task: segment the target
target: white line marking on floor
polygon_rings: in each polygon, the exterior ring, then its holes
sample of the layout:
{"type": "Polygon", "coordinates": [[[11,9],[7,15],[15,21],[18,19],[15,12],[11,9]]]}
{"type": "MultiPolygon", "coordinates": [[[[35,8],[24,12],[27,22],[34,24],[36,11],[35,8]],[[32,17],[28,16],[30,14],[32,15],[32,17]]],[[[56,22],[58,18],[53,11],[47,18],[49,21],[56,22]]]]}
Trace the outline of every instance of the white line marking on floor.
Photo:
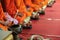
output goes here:
{"type": "Polygon", "coordinates": [[[56,18],[46,18],[46,20],[50,21],[54,20],[52,21],[60,21],[60,19],[56,18]]]}

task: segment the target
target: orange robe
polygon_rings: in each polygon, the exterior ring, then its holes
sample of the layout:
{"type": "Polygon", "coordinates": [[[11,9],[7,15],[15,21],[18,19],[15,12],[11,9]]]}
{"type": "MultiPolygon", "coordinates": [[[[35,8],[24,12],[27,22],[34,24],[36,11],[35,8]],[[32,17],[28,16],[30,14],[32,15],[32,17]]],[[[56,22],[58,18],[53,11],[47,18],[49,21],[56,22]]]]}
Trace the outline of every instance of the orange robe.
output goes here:
{"type": "MultiPolygon", "coordinates": [[[[0,21],[3,21],[4,22],[5,17],[2,7],[0,2],[0,21]]],[[[7,31],[8,29],[8,27],[3,25],[0,23],[0,27],[2,30],[7,31]]]]}
{"type": "MultiPolygon", "coordinates": [[[[33,9],[32,12],[30,9],[26,9],[26,7],[23,0],[15,0],[15,2],[16,6],[19,11],[19,12],[23,14],[23,18],[22,16],[21,20],[24,21],[24,19],[31,16],[32,14],[33,9]]],[[[19,19],[19,18],[20,17],[16,18],[19,19]]]]}
{"type": "Polygon", "coordinates": [[[39,5],[40,9],[42,6],[41,1],[39,0],[33,0],[33,3],[39,5]]]}
{"type": "MultiPolygon", "coordinates": [[[[15,5],[14,0],[2,0],[2,1],[4,4],[6,11],[6,12],[10,13],[8,14],[10,15],[14,18],[16,14],[17,9],[15,5]]],[[[26,16],[20,17],[21,16],[16,16],[16,19],[20,22],[18,23],[22,22],[24,18],[22,18],[26,16]]]]}
{"type": "Polygon", "coordinates": [[[42,7],[42,10],[45,10],[48,4],[48,0],[33,0],[33,4],[34,3],[40,6],[41,9],[42,7]]]}
{"type": "Polygon", "coordinates": [[[34,3],[40,6],[44,6],[48,4],[48,0],[33,0],[33,4],[34,3]]]}
{"type": "Polygon", "coordinates": [[[19,22],[19,23],[23,22],[26,17],[31,16],[31,12],[27,12],[27,11],[24,4],[23,0],[4,0],[5,8],[6,6],[6,11],[13,17],[15,17],[17,9],[20,10],[18,11],[24,15],[22,17],[18,16],[16,16],[16,18],[19,22]]]}
{"type": "Polygon", "coordinates": [[[39,3],[41,3],[44,7],[46,5],[47,7],[48,3],[48,0],[40,0],[39,3]]]}
{"type": "Polygon", "coordinates": [[[15,16],[16,12],[16,8],[14,4],[14,0],[3,0],[4,5],[7,12],[13,17],[15,16]]]}
{"type": "Polygon", "coordinates": [[[38,11],[40,7],[39,6],[39,5],[33,3],[33,0],[24,0],[24,1],[27,7],[28,6],[32,8],[34,8],[32,9],[38,11]]]}
{"type": "Polygon", "coordinates": [[[31,16],[31,12],[27,11],[26,7],[23,0],[15,0],[15,2],[16,6],[19,11],[20,12],[24,14],[26,14],[26,16],[31,16]]]}

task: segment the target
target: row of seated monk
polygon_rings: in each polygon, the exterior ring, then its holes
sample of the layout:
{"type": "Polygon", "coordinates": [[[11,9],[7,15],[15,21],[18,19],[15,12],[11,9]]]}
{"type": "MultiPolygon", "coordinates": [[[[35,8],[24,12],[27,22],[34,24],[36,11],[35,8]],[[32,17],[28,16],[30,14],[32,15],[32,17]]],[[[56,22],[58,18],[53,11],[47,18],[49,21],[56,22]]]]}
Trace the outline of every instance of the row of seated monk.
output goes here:
{"type": "Polygon", "coordinates": [[[42,14],[40,13],[45,14],[44,12],[47,6],[50,2],[54,3],[54,0],[53,2],[50,0],[0,0],[0,28],[5,31],[9,30],[7,29],[9,28],[13,25],[22,25],[23,28],[32,28],[32,22],[30,21],[32,17],[34,19],[39,19],[39,14],[42,14]]]}

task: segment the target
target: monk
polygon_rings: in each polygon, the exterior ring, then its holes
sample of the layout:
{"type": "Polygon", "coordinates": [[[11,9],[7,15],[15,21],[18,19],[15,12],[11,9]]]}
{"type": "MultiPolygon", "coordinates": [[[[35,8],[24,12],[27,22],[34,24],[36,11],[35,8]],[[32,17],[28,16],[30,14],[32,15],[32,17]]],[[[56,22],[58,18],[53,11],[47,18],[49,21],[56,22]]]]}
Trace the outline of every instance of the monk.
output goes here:
{"type": "Polygon", "coordinates": [[[33,0],[33,3],[39,5],[40,7],[39,12],[38,10],[39,13],[44,15],[46,13],[44,12],[48,4],[48,0],[33,0]]]}
{"type": "Polygon", "coordinates": [[[24,0],[26,5],[33,8],[33,9],[37,11],[37,9],[38,11],[40,7],[32,2],[34,1],[32,0],[24,0]]]}
{"type": "MultiPolygon", "coordinates": [[[[16,14],[17,9],[16,8],[14,4],[14,0],[10,1],[12,0],[2,0],[2,2],[4,5],[3,9],[5,6],[5,12],[8,12],[9,15],[14,18],[16,14]]],[[[19,22],[21,19],[21,17],[17,17],[20,18],[19,22]]]]}
{"type": "Polygon", "coordinates": [[[48,5],[48,0],[33,0],[33,3],[40,5],[41,5],[42,9],[43,8],[48,5]]]}
{"type": "MultiPolygon", "coordinates": [[[[24,25],[28,24],[28,26],[30,22],[30,18],[32,14],[33,9],[32,11],[28,8],[27,10],[23,0],[15,0],[15,4],[17,9],[19,13],[22,13],[24,17],[23,18],[24,24],[23,22],[24,25]]],[[[19,18],[18,17],[18,19],[19,19],[19,18]]]]}
{"type": "MultiPolygon", "coordinates": [[[[5,7],[6,7],[6,12],[8,12],[10,16],[11,15],[14,18],[15,17],[19,21],[19,24],[23,22],[26,17],[31,16],[31,13],[27,12],[26,9],[22,7],[20,7],[21,8],[17,7],[17,5],[15,5],[14,1],[16,1],[16,0],[13,0],[11,1],[11,0],[5,0],[3,2],[5,4],[5,7]],[[17,8],[19,8],[19,12],[17,12],[18,9],[17,8]],[[15,17],[15,16],[18,13],[18,15],[15,17]],[[23,10],[25,10],[23,11],[23,10]],[[21,13],[19,14],[19,13],[21,13]],[[23,15],[21,16],[21,15],[23,15]]],[[[18,1],[18,0],[17,0],[18,1]]],[[[21,4],[22,5],[22,4],[21,4]]],[[[20,5],[19,5],[20,6],[20,5]]]]}
{"type": "Polygon", "coordinates": [[[15,0],[15,4],[17,8],[17,11],[18,9],[19,13],[22,13],[24,17],[23,16],[23,20],[26,19],[26,18],[31,16],[32,15],[31,12],[27,11],[27,10],[24,4],[23,0],[15,0]]]}
{"type": "MultiPolygon", "coordinates": [[[[5,0],[3,2],[6,8],[6,12],[8,12],[9,15],[11,15],[11,17],[15,18],[16,19],[18,20],[19,24],[23,24],[25,20],[25,22],[28,22],[26,20],[28,20],[29,22],[30,18],[29,17],[32,16],[30,15],[32,13],[26,12],[26,9],[23,8],[24,6],[22,7],[22,9],[21,8],[17,7],[17,5],[16,5],[16,0],[12,0],[12,1],[11,0],[5,0]],[[28,17],[28,19],[26,19],[28,17]],[[19,9],[18,8],[19,8],[19,9]],[[26,20],[25,19],[26,19],[26,20]]],[[[19,5],[20,6],[20,5],[19,5]]]]}
{"type": "Polygon", "coordinates": [[[40,7],[36,4],[34,4],[32,0],[24,0],[24,2],[27,8],[29,7],[32,11],[33,9],[32,16],[33,19],[39,18],[38,17],[36,17],[40,15],[36,12],[38,11],[40,7]]]}
{"type": "Polygon", "coordinates": [[[5,16],[2,8],[1,1],[0,2],[0,29],[5,30],[3,31],[8,31],[8,27],[6,21],[6,16],[5,16]]]}

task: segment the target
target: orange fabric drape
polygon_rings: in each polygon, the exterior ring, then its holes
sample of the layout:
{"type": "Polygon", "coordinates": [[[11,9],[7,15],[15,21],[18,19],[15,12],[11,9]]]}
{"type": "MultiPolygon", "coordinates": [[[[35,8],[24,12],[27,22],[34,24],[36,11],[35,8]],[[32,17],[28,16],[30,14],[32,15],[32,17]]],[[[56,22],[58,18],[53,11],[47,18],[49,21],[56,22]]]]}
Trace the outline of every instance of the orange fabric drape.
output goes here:
{"type": "MultiPolygon", "coordinates": [[[[2,7],[1,2],[0,5],[0,21],[3,21],[4,22],[5,17],[2,7]]],[[[1,24],[0,23],[0,28],[5,31],[9,30],[8,29],[8,27],[1,24]]]]}
{"type": "Polygon", "coordinates": [[[32,10],[37,10],[35,11],[39,10],[40,6],[39,8],[39,5],[33,3],[33,0],[24,0],[26,5],[32,8],[34,9],[32,10]]]}
{"type": "MultiPolygon", "coordinates": [[[[15,4],[15,0],[3,0],[4,4],[6,8],[6,11],[14,18],[16,14],[17,9],[15,4]]],[[[16,16],[16,18],[19,22],[19,23],[23,21],[26,16],[24,14],[23,17],[16,16]]]]}
{"type": "Polygon", "coordinates": [[[22,13],[27,15],[25,16],[31,16],[31,12],[27,11],[26,7],[23,0],[15,0],[15,2],[17,9],[22,13]]]}
{"type": "Polygon", "coordinates": [[[4,4],[6,8],[6,10],[13,18],[15,16],[16,12],[16,8],[14,2],[14,0],[3,0],[4,4]]]}

